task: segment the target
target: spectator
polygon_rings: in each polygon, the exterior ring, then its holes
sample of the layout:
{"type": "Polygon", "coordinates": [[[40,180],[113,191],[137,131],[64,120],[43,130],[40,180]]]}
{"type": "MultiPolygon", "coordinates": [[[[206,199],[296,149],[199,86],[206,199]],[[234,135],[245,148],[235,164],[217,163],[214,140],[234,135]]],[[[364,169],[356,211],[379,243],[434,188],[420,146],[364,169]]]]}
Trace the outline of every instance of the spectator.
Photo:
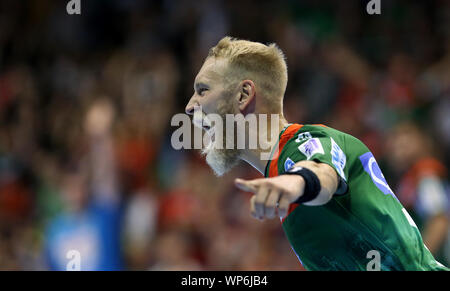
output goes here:
{"type": "Polygon", "coordinates": [[[448,258],[443,257],[443,250],[445,246],[449,224],[448,214],[449,214],[449,198],[447,178],[447,169],[437,157],[433,149],[433,145],[430,139],[422,130],[410,123],[403,123],[396,126],[391,132],[389,146],[387,151],[391,154],[389,160],[392,166],[401,175],[396,192],[399,199],[413,219],[421,232],[425,244],[435,257],[439,261],[445,264],[449,263],[448,258]]]}
{"type": "Polygon", "coordinates": [[[90,150],[88,160],[88,168],[83,168],[80,164],[69,165],[69,169],[62,174],[61,190],[65,206],[65,211],[51,221],[47,228],[45,237],[46,241],[46,251],[49,267],[53,270],[66,270],[69,252],[74,250],[80,254],[80,270],[119,270],[123,267],[121,258],[120,241],[120,203],[119,190],[117,186],[116,170],[110,133],[114,117],[114,111],[112,105],[107,100],[101,100],[93,104],[86,116],[85,128],[89,143],[90,150]],[[90,178],[85,174],[91,171],[90,178]]]}

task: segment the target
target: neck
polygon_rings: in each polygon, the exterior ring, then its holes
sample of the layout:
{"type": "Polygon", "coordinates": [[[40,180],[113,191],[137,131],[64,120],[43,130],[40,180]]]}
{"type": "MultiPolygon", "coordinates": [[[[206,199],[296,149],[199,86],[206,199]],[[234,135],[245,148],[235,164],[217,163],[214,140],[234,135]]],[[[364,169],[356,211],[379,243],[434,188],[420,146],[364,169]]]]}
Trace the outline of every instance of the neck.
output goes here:
{"type": "MultiPolygon", "coordinates": [[[[264,175],[265,168],[269,160],[269,157],[272,152],[278,141],[279,135],[282,130],[289,124],[282,114],[279,114],[278,126],[275,126],[274,131],[272,131],[272,125],[271,127],[272,119],[269,117],[266,124],[267,132],[262,133],[262,137],[259,133],[256,135],[258,138],[258,145],[256,149],[245,149],[241,155],[241,159],[245,161],[252,166],[262,174],[264,175]]],[[[258,124],[258,127],[262,124],[258,124]]]]}

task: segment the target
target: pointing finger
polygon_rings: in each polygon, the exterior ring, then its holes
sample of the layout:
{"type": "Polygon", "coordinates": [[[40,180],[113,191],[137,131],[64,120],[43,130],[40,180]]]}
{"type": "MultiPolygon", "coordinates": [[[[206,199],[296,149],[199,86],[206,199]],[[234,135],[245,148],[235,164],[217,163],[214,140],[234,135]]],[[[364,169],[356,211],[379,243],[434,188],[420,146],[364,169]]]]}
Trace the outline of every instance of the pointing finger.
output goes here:
{"type": "Polygon", "coordinates": [[[235,180],[235,185],[240,189],[247,192],[251,192],[255,193],[259,190],[258,189],[255,184],[251,182],[253,181],[248,181],[238,178],[236,179],[235,180]]]}

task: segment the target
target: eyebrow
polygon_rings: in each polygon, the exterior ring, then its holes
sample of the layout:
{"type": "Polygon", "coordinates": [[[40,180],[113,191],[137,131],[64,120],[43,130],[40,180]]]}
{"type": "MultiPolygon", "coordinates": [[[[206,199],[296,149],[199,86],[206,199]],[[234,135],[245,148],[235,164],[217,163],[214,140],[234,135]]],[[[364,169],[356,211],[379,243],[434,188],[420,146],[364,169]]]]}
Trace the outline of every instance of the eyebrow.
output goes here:
{"type": "Polygon", "coordinates": [[[204,83],[200,82],[196,82],[194,85],[194,90],[197,91],[201,88],[209,88],[209,86],[204,83]]]}

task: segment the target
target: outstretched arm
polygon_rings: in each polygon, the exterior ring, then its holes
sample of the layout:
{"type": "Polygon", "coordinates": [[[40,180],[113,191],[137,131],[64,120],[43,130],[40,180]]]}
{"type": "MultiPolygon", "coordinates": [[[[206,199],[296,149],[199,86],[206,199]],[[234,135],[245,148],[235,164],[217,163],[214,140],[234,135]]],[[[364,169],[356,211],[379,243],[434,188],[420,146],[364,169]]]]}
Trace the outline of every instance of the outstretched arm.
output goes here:
{"type": "MultiPolygon", "coordinates": [[[[305,183],[307,183],[303,177],[299,175],[288,175],[284,174],[276,177],[250,180],[236,179],[235,182],[236,186],[242,190],[252,192],[255,194],[251,199],[251,212],[252,216],[259,219],[279,217],[284,218],[288,213],[289,205],[298,200],[301,196],[305,194],[305,183]]],[[[317,196],[313,199],[302,204],[306,205],[316,206],[325,204],[330,201],[333,195],[337,191],[339,180],[336,172],[330,165],[323,163],[319,163],[312,161],[301,161],[295,164],[296,167],[302,167],[307,169],[314,173],[320,183],[320,188],[317,196]]]]}

